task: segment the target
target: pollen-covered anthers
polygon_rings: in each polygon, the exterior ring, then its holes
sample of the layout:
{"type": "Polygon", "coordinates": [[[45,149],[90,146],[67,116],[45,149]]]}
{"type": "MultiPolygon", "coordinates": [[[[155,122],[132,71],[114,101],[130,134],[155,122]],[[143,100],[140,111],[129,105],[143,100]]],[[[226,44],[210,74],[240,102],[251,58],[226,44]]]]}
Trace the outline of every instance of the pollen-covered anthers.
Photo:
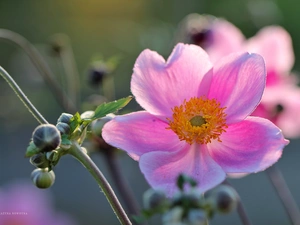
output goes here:
{"type": "Polygon", "coordinates": [[[184,140],[190,144],[194,143],[201,144],[206,144],[211,142],[211,140],[216,139],[221,142],[219,136],[227,130],[224,130],[228,127],[226,123],[226,115],[224,111],[226,107],[221,107],[219,102],[215,99],[207,99],[204,97],[196,98],[198,97],[193,97],[188,101],[184,100],[183,104],[172,109],[173,113],[172,118],[166,118],[169,122],[169,127],[166,129],[172,129],[178,136],[180,140],[184,140]]]}

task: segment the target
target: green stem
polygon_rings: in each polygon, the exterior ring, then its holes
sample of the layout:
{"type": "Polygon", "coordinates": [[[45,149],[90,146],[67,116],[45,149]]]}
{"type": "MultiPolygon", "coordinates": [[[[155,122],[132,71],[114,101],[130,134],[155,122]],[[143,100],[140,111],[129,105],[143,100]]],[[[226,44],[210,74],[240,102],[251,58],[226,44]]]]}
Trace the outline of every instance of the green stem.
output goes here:
{"type": "Polygon", "coordinates": [[[292,224],[296,225],[300,225],[300,211],[286,183],[282,173],[281,172],[277,165],[276,164],[266,170],[267,176],[268,176],[278,195],[287,213],[292,224]]]}
{"type": "Polygon", "coordinates": [[[72,155],[79,161],[82,163],[95,179],[101,188],[112,208],[117,217],[122,225],[130,225],[132,224],[121,205],[113,190],[108,182],[102,173],[92,160],[87,154],[83,152],[77,142],[73,142],[73,144],[69,152],[72,155]]]}
{"type": "Polygon", "coordinates": [[[63,108],[69,112],[74,113],[76,112],[76,109],[74,105],[69,99],[66,95],[64,91],[60,88],[60,86],[55,79],[55,78],[54,74],[50,71],[46,63],[43,59],[42,57],[33,45],[22,36],[17,33],[4,29],[0,29],[0,39],[2,39],[11,42],[19,47],[24,50],[24,51],[28,56],[32,62],[39,71],[46,83],[48,85],[57,101],[62,107],[63,108]]]}
{"type": "Polygon", "coordinates": [[[49,123],[47,121],[39,112],[30,101],[26,96],[21,89],[9,74],[0,66],[0,74],[13,90],[17,96],[18,96],[21,101],[33,116],[40,124],[45,124],[49,123]]]}

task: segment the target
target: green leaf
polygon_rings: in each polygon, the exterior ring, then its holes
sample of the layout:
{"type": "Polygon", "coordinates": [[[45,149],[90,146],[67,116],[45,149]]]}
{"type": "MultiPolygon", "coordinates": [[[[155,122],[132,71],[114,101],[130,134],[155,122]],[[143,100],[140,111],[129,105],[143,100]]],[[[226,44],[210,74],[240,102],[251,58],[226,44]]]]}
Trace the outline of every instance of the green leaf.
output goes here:
{"type": "Polygon", "coordinates": [[[133,96],[129,96],[125,98],[124,98],[111,102],[102,104],[96,108],[94,116],[90,119],[93,120],[98,119],[103,117],[110,113],[113,113],[120,109],[124,107],[131,101],[132,97],[133,96]]]}
{"type": "Polygon", "coordinates": [[[30,157],[34,155],[35,155],[41,151],[40,149],[36,147],[34,143],[32,141],[29,143],[29,147],[28,145],[25,155],[25,157],[30,157]]]}
{"type": "Polygon", "coordinates": [[[82,123],[80,115],[77,111],[72,118],[70,120],[70,133],[72,134],[78,126],[82,123]]]}
{"type": "Polygon", "coordinates": [[[61,136],[61,144],[64,145],[72,145],[72,142],[68,139],[68,135],[65,135],[65,134],[61,136]]]}
{"type": "Polygon", "coordinates": [[[197,182],[192,178],[186,175],[182,174],[180,174],[177,179],[177,185],[180,190],[183,190],[185,182],[186,183],[187,183],[191,185],[193,187],[197,186],[197,182]]]}

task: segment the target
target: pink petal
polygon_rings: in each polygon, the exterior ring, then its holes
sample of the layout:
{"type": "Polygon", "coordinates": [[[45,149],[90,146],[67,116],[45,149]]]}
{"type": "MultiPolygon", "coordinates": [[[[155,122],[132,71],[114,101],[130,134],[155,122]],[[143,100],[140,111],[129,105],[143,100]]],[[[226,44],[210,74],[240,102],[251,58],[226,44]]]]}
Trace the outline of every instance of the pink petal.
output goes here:
{"type": "Polygon", "coordinates": [[[211,84],[211,88],[208,96],[210,99],[215,98],[220,102],[222,107],[227,107],[224,112],[228,115],[226,120],[227,124],[238,122],[242,120],[253,111],[258,104],[264,91],[266,75],[263,58],[256,54],[250,54],[246,53],[242,54],[235,53],[223,58],[218,64],[214,70],[214,72],[211,84]]]}
{"type": "Polygon", "coordinates": [[[279,73],[285,73],[289,72],[292,68],[294,63],[294,55],[291,37],[287,31],[281,27],[277,26],[271,26],[261,29],[255,36],[248,40],[247,45],[247,49],[248,51],[260,54],[263,56],[266,62],[267,71],[271,70],[276,71],[279,73]]]}
{"type": "Polygon", "coordinates": [[[151,186],[156,189],[163,189],[170,197],[177,190],[176,185],[176,181],[179,174],[183,173],[194,178],[196,180],[201,191],[205,191],[219,184],[224,180],[226,175],[219,165],[209,156],[205,145],[199,146],[201,145],[192,144],[194,145],[189,145],[185,148],[179,151],[173,152],[150,152],[141,156],[140,161],[140,168],[146,179],[151,186]]]}
{"type": "Polygon", "coordinates": [[[207,94],[209,85],[205,85],[199,89],[200,84],[206,74],[212,67],[211,63],[206,52],[199,47],[194,45],[177,44],[167,62],[157,53],[149,50],[144,50],[137,59],[135,64],[131,82],[131,90],[137,101],[143,108],[152,114],[155,115],[161,116],[161,118],[171,117],[172,113],[171,108],[182,104],[184,99],[189,99],[194,96],[207,94]]]}
{"type": "Polygon", "coordinates": [[[216,19],[213,23],[212,27],[210,28],[211,34],[211,42],[209,46],[205,49],[209,55],[211,60],[214,62],[231,53],[241,51],[245,40],[245,38],[239,29],[232,24],[225,20],[221,19],[216,19]]]}
{"type": "Polygon", "coordinates": [[[207,145],[210,155],[222,168],[226,173],[250,173],[262,171],[274,164],[281,156],[284,146],[290,142],[285,140],[279,128],[268,120],[257,117],[248,117],[247,119],[239,123],[233,124],[228,127],[226,132],[221,135],[222,142],[215,141],[207,145]]]}
{"type": "Polygon", "coordinates": [[[163,151],[172,152],[179,149],[184,148],[187,142],[180,141],[177,135],[171,130],[165,128],[168,127],[168,124],[154,116],[144,111],[140,111],[121,116],[117,116],[112,120],[105,125],[102,132],[102,136],[107,143],[118,148],[125,150],[134,160],[138,160],[140,156],[146,153],[153,151],[163,151]]]}

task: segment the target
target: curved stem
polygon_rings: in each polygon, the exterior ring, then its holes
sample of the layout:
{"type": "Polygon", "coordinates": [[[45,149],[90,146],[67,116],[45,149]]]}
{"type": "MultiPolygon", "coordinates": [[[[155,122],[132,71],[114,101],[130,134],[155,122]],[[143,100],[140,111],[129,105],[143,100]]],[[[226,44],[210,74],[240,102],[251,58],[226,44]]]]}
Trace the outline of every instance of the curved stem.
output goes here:
{"type": "Polygon", "coordinates": [[[0,29],[0,39],[1,39],[12,42],[14,44],[23,49],[37,69],[38,69],[46,83],[52,91],[58,103],[66,110],[71,113],[75,113],[76,109],[72,102],[70,101],[55,79],[55,77],[51,71],[48,68],[46,63],[41,56],[34,46],[29,42],[22,36],[16,33],[9,30],[4,29],[0,29]]]}
{"type": "Polygon", "coordinates": [[[84,165],[95,179],[101,188],[104,193],[114,212],[122,225],[130,225],[132,224],[129,219],[121,205],[113,190],[102,173],[99,169],[87,154],[83,152],[77,142],[73,142],[73,145],[69,151],[70,154],[72,155],[84,165]]]}
{"type": "Polygon", "coordinates": [[[300,225],[300,212],[298,207],[292,196],[292,195],[287,185],[281,172],[277,166],[276,164],[266,170],[267,176],[268,176],[276,191],[287,213],[292,224],[296,225],[300,225]]]}
{"type": "Polygon", "coordinates": [[[40,124],[43,124],[48,123],[47,121],[39,112],[30,101],[26,96],[21,89],[9,74],[0,66],[0,74],[13,90],[17,96],[18,96],[21,101],[33,116],[40,124]]]}

